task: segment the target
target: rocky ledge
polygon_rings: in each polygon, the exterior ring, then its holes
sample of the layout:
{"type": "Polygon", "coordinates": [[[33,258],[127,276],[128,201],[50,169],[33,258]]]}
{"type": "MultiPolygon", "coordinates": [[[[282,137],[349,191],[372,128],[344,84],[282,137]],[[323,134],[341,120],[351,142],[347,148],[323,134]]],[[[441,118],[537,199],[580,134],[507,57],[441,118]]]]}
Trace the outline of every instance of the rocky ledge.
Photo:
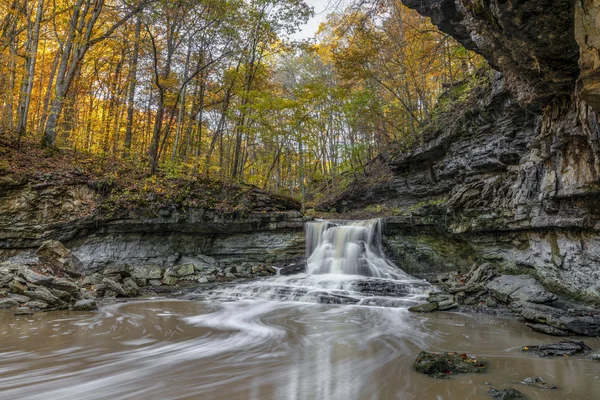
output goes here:
{"type": "Polygon", "coordinates": [[[166,268],[156,266],[146,267],[132,267],[125,264],[104,268],[98,272],[86,271],[80,259],[58,241],[50,240],[43,243],[35,255],[25,254],[15,256],[0,264],[0,309],[14,309],[17,315],[27,314],[35,310],[54,310],[70,308],[77,311],[91,311],[97,308],[96,300],[108,300],[118,298],[132,298],[149,293],[170,293],[185,287],[196,287],[203,284],[272,275],[276,273],[274,266],[243,263],[236,267],[223,265],[211,257],[199,255],[193,259],[186,259],[185,263],[166,268]]]}
{"type": "Polygon", "coordinates": [[[467,274],[449,273],[439,274],[435,280],[436,290],[430,294],[427,302],[409,309],[414,312],[426,312],[451,310],[467,312],[492,313],[514,313],[521,316],[531,329],[554,336],[582,335],[587,336],[600,336],[600,310],[572,302],[568,299],[550,292],[541,285],[536,279],[529,275],[501,275],[492,264],[487,263],[476,266],[467,274]]]}

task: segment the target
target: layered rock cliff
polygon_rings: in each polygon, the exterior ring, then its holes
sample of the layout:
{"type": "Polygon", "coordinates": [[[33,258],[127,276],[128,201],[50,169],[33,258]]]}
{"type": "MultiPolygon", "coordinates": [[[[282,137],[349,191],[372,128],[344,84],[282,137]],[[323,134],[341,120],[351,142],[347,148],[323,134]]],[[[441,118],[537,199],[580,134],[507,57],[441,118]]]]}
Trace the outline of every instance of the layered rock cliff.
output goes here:
{"type": "Polygon", "coordinates": [[[255,188],[247,187],[241,194],[236,190],[228,196],[238,196],[240,203],[249,203],[248,207],[235,206],[240,211],[222,212],[213,207],[165,205],[156,208],[150,200],[146,207],[129,210],[114,210],[109,214],[98,209],[106,202],[105,196],[92,184],[71,177],[62,180],[54,176],[50,177],[43,175],[15,181],[11,179],[0,180],[0,257],[7,257],[25,251],[33,251],[48,239],[59,240],[72,250],[83,263],[86,270],[96,270],[109,266],[126,264],[132,267],[169,267],[201,255],[214,257],[224,265],[238,264],[242,262],[261,263],[272,263],[295,258],[304,254],[303,218],[295,201],[270,195],[255,188]]]}
{"type": "Polygon", "coordinates": [[[387,245],[399,263],[411,272],[421,274],[459,268],[464,270],[475,261],[492,261],[504,270],[535,275],[549,290],[600,305],[600,131],[597,112],[598,39],[596,1],[454,0],[403,0],[406,5],[431,18],[434,23],[469,48],[483,55],[499,73],[474,94],[473,101],[462,105],[462,110],[454,109],[429,129],[429,140],[407,153],[383,155],[378,162],[384,166],[374,170],[365,178],[377,183],[357,182],[338,198],[322,205],[322,209],[343,212],[378,204],[397,214],[387,222],[387,245]],[[382,180],[381,168],[388,171],[382,180]]]}

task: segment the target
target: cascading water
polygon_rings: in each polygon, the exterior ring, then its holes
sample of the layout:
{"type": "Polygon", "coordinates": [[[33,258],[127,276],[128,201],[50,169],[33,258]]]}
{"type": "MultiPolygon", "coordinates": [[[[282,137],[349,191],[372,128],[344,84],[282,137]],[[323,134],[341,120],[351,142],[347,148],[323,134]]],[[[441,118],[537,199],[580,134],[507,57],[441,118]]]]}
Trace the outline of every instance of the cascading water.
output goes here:
{"type": "Polygon", "coordinates": [[[381,220],[376,220],[339,222],[325,221],[308,222],[306,226],[307,260],[307,274],[333,274],[356,275],[389,279],[410,279],[410,276],[406,274],[384,257],[381,244],[381,220]]]}
{"type": "Polygon", "coordinates": [[[203,299],[223,301],[240,300],[257,300],[296,301],[314,303],[370,305],[393,307],[408,307],[422,301],[429,288],[427,283],[412,277],[404,272],[384,256],[381,241],[381,220],[374,219],[363,221],[328,221],[320,220],[307,223],[305,227],[306,239],[306,272],[289,276],[279,276],[226,288],[221,288],[209,293],[200,293],[195,297],[203,299]]]}

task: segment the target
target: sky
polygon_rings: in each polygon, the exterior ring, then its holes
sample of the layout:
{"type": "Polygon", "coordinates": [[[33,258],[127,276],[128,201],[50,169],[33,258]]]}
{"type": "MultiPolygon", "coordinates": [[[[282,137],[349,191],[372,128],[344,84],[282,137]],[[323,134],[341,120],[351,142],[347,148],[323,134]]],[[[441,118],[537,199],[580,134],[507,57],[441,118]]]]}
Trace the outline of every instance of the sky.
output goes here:
{"type": "Polygon", "coordinates": [[[334,11],[340,5],[341,1],[339,0],[304,0],[308,5],[313,7],[315,14],[302,29],[301,31],[292,36],[295,39],[307,39],[312,38],[317,31],[320,23],[325,21],[328,14],[334,11]]]}

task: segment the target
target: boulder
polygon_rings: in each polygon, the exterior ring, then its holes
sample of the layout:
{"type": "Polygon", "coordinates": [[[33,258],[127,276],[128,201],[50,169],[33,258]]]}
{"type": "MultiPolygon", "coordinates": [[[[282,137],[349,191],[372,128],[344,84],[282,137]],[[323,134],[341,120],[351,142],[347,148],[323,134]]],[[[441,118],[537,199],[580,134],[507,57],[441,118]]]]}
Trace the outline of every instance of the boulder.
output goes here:
{"type": "Polygon", "coordinates": [[[132,272],[132,277],[135,278],[147,280],[159,280],[163,277],[164,271],[161,267],[155,266],[150,266],[148,267],[136,267],[132,272]]]}
{"type": "Polygon", "coordinates": [[[37,300],[33,300],[35,301],[31,301],[24,304],[24,306],[29,308],[32,309],[45,309],[49,307],[49,306],[46,302],[37,300]]]}
{"type": "Polygon", "coordinates": [[[126,297],[134,297],[138,295],[139,293],[139,287],[134,280],[134,279],[130,278],[126,278],[123,280],[123,284],[122,286],[126,297]]]}
{"type": "Polygon", "coordinates": [[[488,392],[488,396],[495,400],[528,400],[522,393],[515,389],[511,388],[503,389],[499,389],[491,388],[488,392]]]}
{"type": "Polygon", "coordinates": [[[98,307],[95,301],[90,299],[83,299],[85,300],[80,300],[75,303],[72,308],[75,311],[93,311],[98,309],[98,307]]]}
{"type": "Polygon", "coordinates": [[[0,272],[0,287],[4,287],[8,285],[8,283],[12,281],[14,279],[13,275],[7,272],[0,272]]]}
{"type": "Polygon", "coordinates": [[[568,336],[568,333],[566,331],[544,324],[540,324],[528,323],[525,325],[536,331],[550,335],[555,336],[568,336]]]}
{"type": "Polygon", "coordinates": [[[135,270],[128,265],[125,264],[121,265],[115,265],[104,268],[102,272],[103,276],[108,276],[113,278],[119,280],[126,278],[131,277],[134,271],[135,270]]]}
{"type": "Polygon", "coordinates": [[[20,306],[19,305],[19,304],[16,300],[9,298],[5,298],[7,299],[0,299],[0,309],[9,309],[20,306]]]}
{"type": "Polygon", "coordinates": [[[173,267],[171,273],[169,275],[173,276],[182,277],[190,276],[195,274],[195,266],[191,263],[187,263],[189,264],[180,265],[173,267]]]}
{"type": "Polygon", "coordinates": [[[548,383],[541,377],[528,377],[529,378],[525,378],[523,381],[519,382],[524,385],[537,387],[538,388],[548,390],[552,390],[557,389],[557,387],[548,383]]]}
{"type": "Polygon", "coordinates": [[[49,284],[45,284],[44,286],[57,290],[66,292],[77,298],[79,297],[79,287],[73,282],[63,278],[56,278],[49,284]]]}
{"type": "Polygon", "coordinates": [[[60,305],[64,303],[61,300],[52,294],[47,288],[43,287],[37,287],[32,291],[28,291],[26,295],[34,300],[38,300],[42,301],[51,305],[60,305]]]}
{"type": "Polygon", "coordinates": [[[415,362],[414,367],[417,372],[425,374],[438,379],[447,379],[452,375],[470,373],[482,373],[487,372],[487,368],[484,362],[478,361],[475,357],[471,357],[465,354],[451,352],[443,353],[431,353],[422,351],[418,356],[415,362]]]}
{"type": "Polygon", "coordinates": [[[31,283],[35,285],[47,285],[51,283],[54,279],[54,277],[40,274],[33,271],[27,268],[24,268],[19,271],[19,275],[23,277],[26,281],[31,283]]]}
{"type": "Polygon", "coordinates": [[[584,354],[589,353],[592,349],[583,342],[579,342],[568,340],[561,340],[563,341],[533,346],[523,346],[521,351],[533,353],[541,357],[556,356],[571,356],[577,354],[584,354]]]}
{"type": "Polygon", "coordinates": [[[21,279],[17,278],[15,278],[10,282],[8,286],[11,291],[12,292],[18,294],[24,295],[28,292],[28,288],[25,281],[21,279]]]}
{"type": "Polygon", "coordinates": [[[408,310],[412,312],[427,313],[432,312],[438,309],[438,303],[434,302],[427,302],[429,303],[425,303],[418,305],[410,307],[408,310]]]}
{"type": "Polygon", "coordinates": [[[57,289],[49,288],[50,291],[53,295],[66,302],[70,302],[73,300],[73,296],[68,292],[57,289]]]}
{"type": "Polygon", "coordinates": [[[78,277],[82,275],[83,268],[83,264],[78,258],[74,256],[70,250],[66,248],[59,242],[55,240],[48,240],[43,243],[37,251],[36,254],[41,260],[47,262],[57,268],[64,271],[70,275],[78,277]]]}
{"type": "Polygon", "coordinates": [[[136,297],[140,289],[132,278],[125,278],[123,281],[123,285],[109,278],[104,278],[102,282],[105,287],[105,297],[114,297],[118,295],[125,297],[136,297]],[[115,296],[112,296],[114,292],[115,296]]]}
{"type": "Polygon", "coordinates": [[[30,299],[28,296],[12,293],[11,293],[7,296],[10,298],[18,302],[19,303],[25,303],[31,300],[30,299]]]}
{"type": "Polygon", "coordinates": [[[533,303],[546,303],[556,299],[555,295],[549,292],[534,278],[528,275],[520,275],[516,276],[508,275],[504,275],[494,279],[485,286],[494,297],[503,302],[508,303],[514,301],[521,301],[533,303]]]}

